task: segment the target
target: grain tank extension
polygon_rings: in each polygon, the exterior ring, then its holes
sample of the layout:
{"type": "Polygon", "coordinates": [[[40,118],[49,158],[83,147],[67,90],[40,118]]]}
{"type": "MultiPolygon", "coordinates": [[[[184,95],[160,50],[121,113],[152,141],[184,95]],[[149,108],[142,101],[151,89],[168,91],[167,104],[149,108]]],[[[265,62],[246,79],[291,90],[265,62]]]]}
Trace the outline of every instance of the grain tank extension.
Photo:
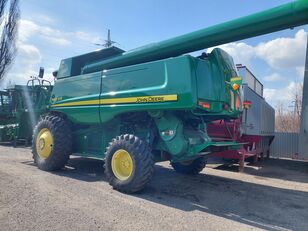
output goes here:
{"type": "Polygon", "coordinates": [[[239,88],[241,84],[231,57],[221,49],[215,49],[209,54],[203,53],[197,57],[184,54],[217,45],[308,23],[308,1],[297,1],[259,13],[231,21],[126,52],[118,48],[114,47],[62,60],[59,69],[55,75],[57,79],[51,95],[49,114],[38,123],[34,131],[33,149],[34,159],[39,168],[45,170],[55,170],[63,167],[71,154],[101,159],[105,159],[105,170],[108,181],[115,189],[129,193],[141,190],[152,177],[155,162],[169,160],[176,171],[184,173],[198,173],[205,167],[207,154],[227,150],[238,149],[241,144],[231,141],[213,141],[207,134],[207,123],[216,120],[227,120],[239,118],[242,112],[242,104],[239,88]]]}

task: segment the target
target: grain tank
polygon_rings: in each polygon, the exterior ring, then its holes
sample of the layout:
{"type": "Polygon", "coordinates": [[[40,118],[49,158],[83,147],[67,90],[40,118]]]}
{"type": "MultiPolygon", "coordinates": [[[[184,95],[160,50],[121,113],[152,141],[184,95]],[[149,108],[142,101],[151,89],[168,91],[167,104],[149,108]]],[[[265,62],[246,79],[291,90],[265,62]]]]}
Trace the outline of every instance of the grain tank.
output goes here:
{"type": "Polygon", "coordinates": [[[40,169],[52,171],[63,167],[71,154],[95,158],[104,159],[106,175],[109,182],[115,189],[129,193],[141,190],[152,177],[155,162],[169,160],[175,170],[184,173],[198,173],[205,167],[206,157],[210,153],[239,148],[240,144],[233,141],[213,141],[207,134],[207,123],[216,120],[227,120],[239,118],[242,112],[242,104],[239,89],[242,80],[238,76],[231,57],[221,49],[214,49],[210,54],[204,53],[197,57],[184,54],[202,49],[279,30],[308,23],[308,1],[297,1],[259,13],[217,25],[184,35],[125,52],[118,48],[114,47],[62,60],[59,69],[55,75],[57,79],[51,95],[49,114],[35,126],[33,141],[33,159],[40,169]]]}

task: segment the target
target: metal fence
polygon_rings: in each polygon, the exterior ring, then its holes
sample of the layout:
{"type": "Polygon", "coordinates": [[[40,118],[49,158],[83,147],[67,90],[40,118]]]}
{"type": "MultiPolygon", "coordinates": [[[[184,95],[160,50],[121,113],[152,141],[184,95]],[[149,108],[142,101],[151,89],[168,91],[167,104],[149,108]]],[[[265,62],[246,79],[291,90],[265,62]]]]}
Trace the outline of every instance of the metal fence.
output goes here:
{"type": "Polygon", "coordinates": [[[298,154],[299,148],[298,150],[299,133],[291,133],[275,132],[275,137],[270,147],[270,154],[272,157],[283,158],[287,158],[298,159],[298,154]]]}

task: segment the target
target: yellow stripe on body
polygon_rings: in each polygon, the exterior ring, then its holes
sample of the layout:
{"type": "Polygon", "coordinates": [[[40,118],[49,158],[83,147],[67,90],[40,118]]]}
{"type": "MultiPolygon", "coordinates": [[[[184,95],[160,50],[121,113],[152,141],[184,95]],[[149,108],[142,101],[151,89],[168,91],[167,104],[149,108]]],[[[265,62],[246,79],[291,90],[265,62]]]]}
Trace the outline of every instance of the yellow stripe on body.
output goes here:
{"type": "Polygon", "coordinates": [[[243,78],[239,77],[233,77],[229,80],[232,82],[233,81],[241,80],[243,78]]]}
{"type": "Polygon", "coordinates": [[[95,105],[99,104],[99,100],[97,99],[98,100],[93,100],[81,101],[73,102],[63,103],[50,105],[53,107],[59,107],[72,106],[76,106],[91,105],[95,105]]]}
{"type": "Polygon", "coordinates": [[[131,97],[121,98],[101,99],[81,101],[64,103],[54,104],[50,106],[54,107],[58,107],[75,106],[79,106],[96,105],[100,104],[105,105],[113,104],[132,103],[155,103],[164,102],[177,101],[178,98],[176,94],[172,94],[174,95],[165,95],[149,96],[131,97]]]}

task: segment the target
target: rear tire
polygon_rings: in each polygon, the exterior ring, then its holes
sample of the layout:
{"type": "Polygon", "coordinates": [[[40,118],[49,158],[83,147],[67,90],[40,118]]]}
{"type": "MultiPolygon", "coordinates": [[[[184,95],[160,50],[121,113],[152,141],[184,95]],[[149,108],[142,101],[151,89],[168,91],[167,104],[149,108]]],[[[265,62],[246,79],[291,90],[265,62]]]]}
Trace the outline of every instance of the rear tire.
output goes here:
{"type": "Polygon", "coordinates": [[[110,185],[115,189],[122,192],[127,193],[133,193],[142,190],[151,179],[154,172],[154,163],[153,156],[150,150],[148,145],[143,141],[137,137],[133,135],[126,134],[124,135],[118,136],[110,142],[106,150],[105,170],[106,174],[108,180],[110,185]]]}
{"type": "Polygon", "coordinates": [[[47,116],[38,122],[38,123],[34,129],[32,145],[32,150],[34,162],[35,162],[39,169],[47,171],[54,171],[63,168],[66,164],[72,151],[72,138],[71,129],[68,122],[63,118],[59,116],[51,115],[52,116],[47,116]]]}
{"type": "Polygon", "coordinates": [[[201,157],[189,162],[170,162],[171,165],[175,171],[183,174],[192,175],[196,175],[200,173],[205,167],[207,162],[207,159],[203,157],[201,157]]]}

